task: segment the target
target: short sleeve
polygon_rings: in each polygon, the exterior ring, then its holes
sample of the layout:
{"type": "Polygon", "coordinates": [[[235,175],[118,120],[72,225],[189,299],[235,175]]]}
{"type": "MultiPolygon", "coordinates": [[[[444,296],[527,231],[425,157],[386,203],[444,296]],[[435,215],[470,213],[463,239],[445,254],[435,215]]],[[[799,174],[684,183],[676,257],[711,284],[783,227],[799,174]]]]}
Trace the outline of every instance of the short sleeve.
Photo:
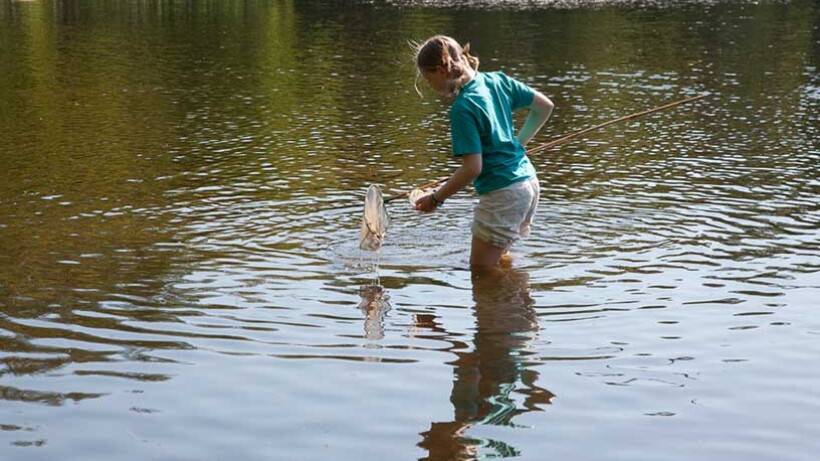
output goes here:
{"type": "Polygon", "coordinates": [[[478,154],[482,153],[482,148],[481,139],[479,131],[478,122],[473,115],[462,106],[452,106],[450,114],[451,133],[453,156],[457,157],[468,154],[478,154]]]}
{"type": "Polygon", "coordinates": [[[534,98],[535,90],[529,86],[517,80],[502,73],[502,78],[509,92],[511,99],[511,107],[513,111],[530,106],[534,98]]]}

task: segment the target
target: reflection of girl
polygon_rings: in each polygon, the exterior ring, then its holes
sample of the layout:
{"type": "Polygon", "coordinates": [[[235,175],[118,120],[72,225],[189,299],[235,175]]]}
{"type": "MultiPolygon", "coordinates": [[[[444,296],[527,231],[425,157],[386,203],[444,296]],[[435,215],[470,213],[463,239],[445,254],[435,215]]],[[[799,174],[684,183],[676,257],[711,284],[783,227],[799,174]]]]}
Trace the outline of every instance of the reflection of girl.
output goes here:
{"type": "Polygon", "coordinates": [[[534,168],[527,157],[523,146],[535,136],[552,112],[553,103],[541,93],[501,72],[478,73],[478,59],[470,55],[469,46],[463,47],[450,37],[436,36],[427,40],[419,47],[416,58],[417,67],[432,89],[453,99],[450,111],[450,121],[453,155],[461,159],[462,165],[440,189],[419,199],[415,205],[416,209],[426,212],[433,211],[448,198],[472,182],[480,199],[476,209],[472,226],[473,235],[470,262],[474,268],[494,267],[500,262],[501,257],[518,238],[527,236],[537,205],[540,191],[534,168]],[[516,136],[511,113],[520,108],[528,108],[529,112],[523,125],[516,136]]]}
{"type": "MultiPolygon", "coordinates": [[[[450,400],[454,409],[454,420],[447,422],[433,422],[429,430],[421,434],[424,439],[419,445],[429,451],[425,460],[473,459],[478,446],[487,446],[499,455],[514,456],[518,451],[501,441],[478,440],[464,433],[475,424],[500,425],[512,425],[515,415],[539,409],[537,405],[550,403],[554,396],[551,392],[536,385],[538,372],[526,366],[529,344],[538,330],[537,318],[529,291],[527,274],[510,268],[493,271],[485,276],[473,279],[473,298],[475,303],[476,329],[473,347],[459,341],[453,341],[453,351],[457,357],[454,363],[454,381],[450,400]],[[516,401],[516,394],[525,396],[519,405],[516,401]]],[[[425,327],[435,330],[444,330],[430,316],[417,321],[417,327],[425,327]]]]}

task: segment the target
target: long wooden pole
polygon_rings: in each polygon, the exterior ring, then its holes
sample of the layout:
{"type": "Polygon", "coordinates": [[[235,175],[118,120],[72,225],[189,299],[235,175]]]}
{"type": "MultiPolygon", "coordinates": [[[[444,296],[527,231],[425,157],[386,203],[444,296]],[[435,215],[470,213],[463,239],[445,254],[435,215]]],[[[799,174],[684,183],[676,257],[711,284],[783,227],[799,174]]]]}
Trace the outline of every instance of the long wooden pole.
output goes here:
{"type": "Polygon", "coordinates": [[[651,109],[629,115],[581,130],[570,134],[547,143],[527,150],[528,155],[542,151],[563,143],[582,135],[595,130],[601,129],[610,125],[637,118],[668,109],[684,104],[696,101],[709,96],[705,94],[688,98],[671,103],[651,109]]]}
{"type": "MultiPolygon", "coordinates": [[[[577,131],[544,144],[537,146],[526,151],[528,155],[536,153],[566,142],[592,131],[600,129],[614,124],[644,116],[705,98],[708,94],[701,95],[688,98],[650,109],[625,116],[581,130],[577,131]]],[[[423,190],[437,186],[450,178],[444,178],[417,187],[423,190]]],[[[396,199],[405,198],[409,195],[410,191],[408,191],[386,198],[383,203],[387,203],[396,199]]]]}
{"type": "MultiPolygon", "coordinates": [[[[447,178],[443,178],[417,187],[417,189],[425,190],[431,187],[435,187],[442,183],[448,181],[449,177],[447,178]]],[[[407,191],[400,193],[384,199],[384,204],[394,200],[408,197],[411,191],[407,191]]]]}

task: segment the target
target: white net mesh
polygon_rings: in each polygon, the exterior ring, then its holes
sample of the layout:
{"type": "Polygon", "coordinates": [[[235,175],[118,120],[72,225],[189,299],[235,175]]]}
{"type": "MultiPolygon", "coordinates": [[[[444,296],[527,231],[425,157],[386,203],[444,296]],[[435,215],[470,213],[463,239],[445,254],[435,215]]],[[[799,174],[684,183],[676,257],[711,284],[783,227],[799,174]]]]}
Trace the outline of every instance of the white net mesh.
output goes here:
{"type": "Polygon", "coordinates": [[[371,185],[367,192],[360,234],[360,249],[368,251],[379,251],[384,240],[389,224],[389,218],[385,206],[383,197],[380,188],[375,185],[371,185]]]}

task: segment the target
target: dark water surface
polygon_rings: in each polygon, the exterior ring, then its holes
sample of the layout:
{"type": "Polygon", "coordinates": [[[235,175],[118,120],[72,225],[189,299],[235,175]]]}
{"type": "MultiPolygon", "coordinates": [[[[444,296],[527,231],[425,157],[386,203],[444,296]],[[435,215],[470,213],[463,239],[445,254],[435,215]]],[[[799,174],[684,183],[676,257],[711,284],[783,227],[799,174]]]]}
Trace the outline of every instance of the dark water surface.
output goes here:
{"type": "Polygon", "coordinates": [[[820,100],[820,7],[817,2],[583,2],[45,1],[0,3],[0,460],[446,460],[519,456],[527,460],[814,460],[820,450],[820,100]],[[466,268],[473,193],[456,195],[437,214],[417,215],[405,201],[390,204],[392,223],[380,260],[356,247],[365,187],[378,182],[389,195],[452,172],[446,103],[430,93],[416,95],[409,43],[438,32],[470,41],[485,70],[502,69],[540,89],[557,103],[554,115],[536,142],[696,94],[711,94],[700,102],[612,127],[534,157],[543,190],[533,237],[516,247],[511,269],[473,284],[466,268]]]}

